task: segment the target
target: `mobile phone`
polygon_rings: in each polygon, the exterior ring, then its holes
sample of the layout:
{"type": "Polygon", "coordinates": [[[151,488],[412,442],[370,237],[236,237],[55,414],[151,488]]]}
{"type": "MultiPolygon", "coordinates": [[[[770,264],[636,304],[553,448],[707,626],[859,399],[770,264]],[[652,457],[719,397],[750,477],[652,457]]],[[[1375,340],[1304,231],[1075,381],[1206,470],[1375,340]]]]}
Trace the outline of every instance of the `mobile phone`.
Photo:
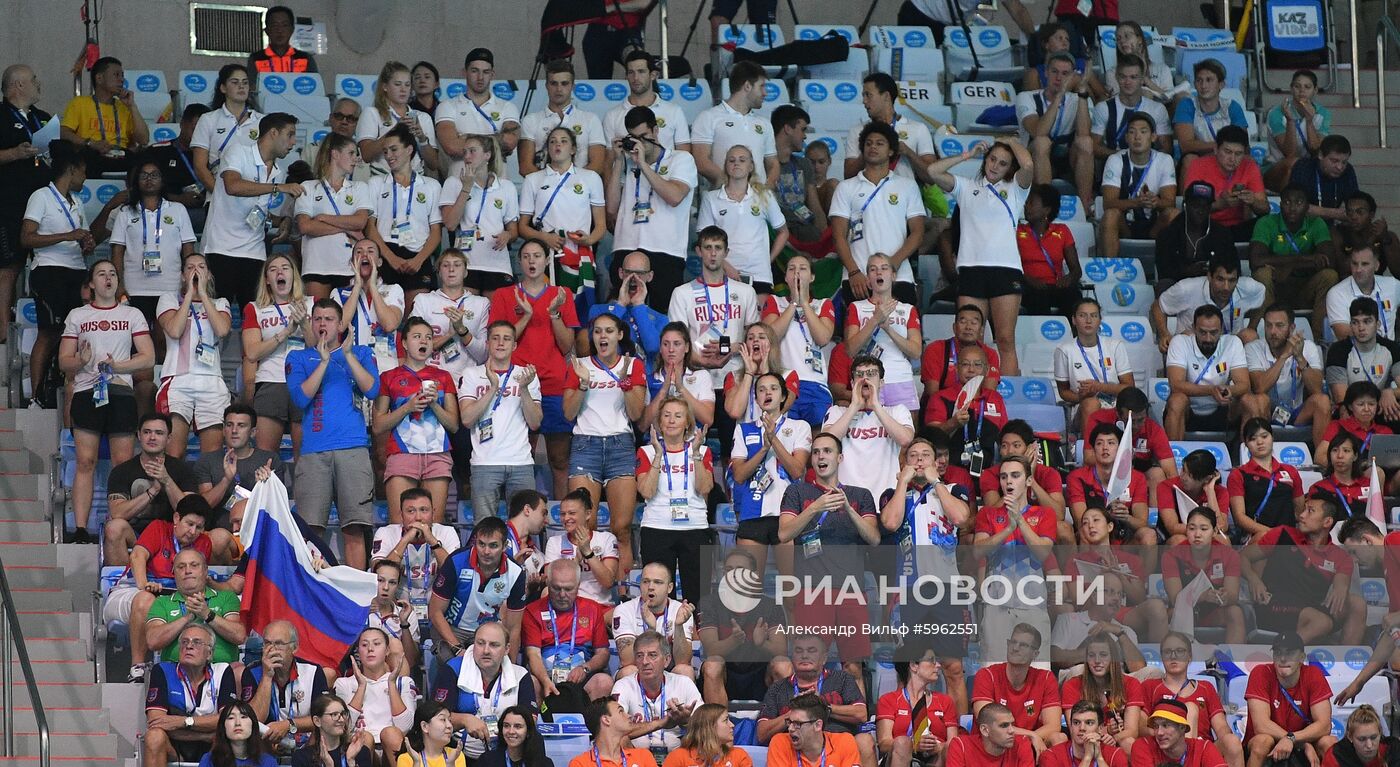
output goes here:
{"type": "Polygon", "coordinates": [[[726,337],[727,338],[721,338],[718,343],[719,353],[723,355],[731,353],[731,344],[730,339],[726,337]]]}

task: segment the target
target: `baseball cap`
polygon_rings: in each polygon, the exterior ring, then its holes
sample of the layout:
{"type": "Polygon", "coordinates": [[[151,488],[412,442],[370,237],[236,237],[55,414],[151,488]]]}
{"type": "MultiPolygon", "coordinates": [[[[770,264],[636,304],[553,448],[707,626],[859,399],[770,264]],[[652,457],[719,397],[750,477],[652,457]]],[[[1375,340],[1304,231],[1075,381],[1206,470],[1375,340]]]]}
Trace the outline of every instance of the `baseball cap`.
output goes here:
{"type": "Polygon", "coordinates": [[[494,55],[490,49],[482,47],[478,47],[470,51],[466,56],[464,66],[469,66],[472,62],[480,60],[486,62],[494,67],[494,55]]]}
{"type": "Polygon", "coordinates": [[[1203,181],[1197,181],[1190,184],[1187,188],[1184,195],[1185,200],[1197,199],[1209,202],[1213,202],[1215,198],[1215,189],[1209,182],[1203,181]]]}
{"type": "Polygon", "coordinates": [[[1293,632],[1282,632],[1273,640],[1271,648],[1274,653],[1291,651],[1296,652],[1304,652],[1305,646],[1299,635],[1293,632]]]}
{"type": "Polygon", "coordinates": [[[1189,728],[1188,716],[1188,709],[1185,703],[1173,698],[1163,698],[1155,704],[1151,712],[1150,719],[1163,719],[1189,728]]]}

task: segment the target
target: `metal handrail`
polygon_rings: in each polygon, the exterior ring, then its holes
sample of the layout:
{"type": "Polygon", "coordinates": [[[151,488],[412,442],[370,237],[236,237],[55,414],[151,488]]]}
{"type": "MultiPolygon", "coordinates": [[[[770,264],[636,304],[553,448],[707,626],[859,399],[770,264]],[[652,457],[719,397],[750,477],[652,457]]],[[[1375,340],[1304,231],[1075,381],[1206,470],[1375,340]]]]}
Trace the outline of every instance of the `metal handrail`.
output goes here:
{"type": "Polygon", "coordinates": [[[1386,109],[1385,67],[1385,46],[1387,37],[1400,44],[1400,31],[1387,14],[1382,16],[1376,27],[1377,83],[1377,106],[1379,137],[1379,144],[1381,148],[1388,148],[1388,131],[1386,109]]]}
{"type": "Polygon", "coordinates": [[[11,757],[15,756],[13,673],[12,649],[17,653],[40,738],[39,765],[43,767],[50,767],[50,732],[48,722],[38,690],[23,633],[14,604],[12,593],[4,569],[3,562],[0,562],[0,663],[4,663],[0,675],[0,708],[4,713],[4,754],[11,757]]]}
{"type": "MultiPolygon", "coordinates": [[[[1352,106],[1357,109],[1361,108],[1360,85],[1360,70],[1357,7],[1357,0],[1349,0],[1350,50],[1351,82],[1353,95],[1352,100],[1352,106]]],[[[1383,13],[1382,16],[1388,16],[1388,13],[1383,13]]]]}

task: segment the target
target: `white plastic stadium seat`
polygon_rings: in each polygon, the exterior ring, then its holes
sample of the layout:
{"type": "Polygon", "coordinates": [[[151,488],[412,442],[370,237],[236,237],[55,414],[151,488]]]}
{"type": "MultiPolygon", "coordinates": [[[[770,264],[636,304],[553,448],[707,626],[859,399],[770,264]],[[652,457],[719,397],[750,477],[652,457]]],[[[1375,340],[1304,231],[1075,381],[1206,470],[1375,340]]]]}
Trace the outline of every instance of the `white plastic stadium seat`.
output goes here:
{"type": "Polygon", "coordinates": [[[1064,433],[1065,428],[1065,415],[1063,407],[1057,402],[1057,388],[1052,378],[1041,376],[1007,376],[1000,379],[998,389],[1008,408],[1016,417],[1027,421],[1036,432],[1064,433]]]}
{"type": "MultiPolygon", "coordinates": [[[[1053,376],[1053,356],[1055,347],[1074,331],[1063,316],[1031,315],[1019,317],[1017,324],[1015,340],[1019,355],[1019,360],[1022,372],[1035,376],[1053,376]]],[[[991,343],[989,325],[987,342],[991,343]]]]}
{"type": "Polygon", "coordinates": [[[629,90],[626,80],[580,80],[575,82],[573,97],[574,102],[580,109],[594,114],[601,119],[614,107],[626,100],[629,90]]]}
{"type": "Polygon", "coordinates": [[[1114,258],[1081,258],[1081,264],[1085,278],[1094,283],[1101,282],[1147,284],[1145,273],[1141,264],[1137,258],[1120,257],[1114,258]]]}
{"type": "Polygon", "coordinates": [[[732,43],[738,48],[756,51],[764,50],[782,45],[786,42],[783,31],[779,25],[725,24],[720,26],[721,44],[732,43]]]}
{"type": "Polygon", "coordinates": [[[1165,404],[1170,394],[1170,386],[1168,380],[1163,377],[1153,377],[1149,379],[1147,387],[1139,386],[1148,394],[1151,416],[1160,423],[1164,417],[1164,410],[1165,404]]]}
{"type": "Polygon", "coordinates": [[[975,132],[979,130],[987,130],[990,126],[980,126],[977,120],[985,109],[995,106],[1012,106],[1016,90],[1009,82],[956,82],[949,86],[949,103],[954,104],[955,127],[960,132],[975,132]]]}
{"type": "Polygon", "coordinates": [[[458,96],[466,91],[466,84],[465,79],[459,78],[443,78],[439,80],[439,87],[436,95],[440,100],[444,100],[458,96]]]}
{"type": "MultiPolygon", "coordinates": [[[[1275,441],[1273,445],[1273,458],[1293,467],[1298,468],[1312,464],[1312,451],[1309,445],[1304,442],[1275,441]]],[[[1239,465],[1245,463],[1249,458],[1247,445],[1241,444],[1239,448],[1239,465]]]]}
{"type": "Polygon", "coordinates": [[[714,105],[709,83],[703,79],[693,80],[681,78],[658,81],[658,93],[663,100],[677,104],[681,109],[688,122],[693,122],[703,111],[714,105]]]}
{"type": "Polygon", "coordinates": [[[141,70],[133,69],[125,71],[125,87],[133,91],[133,98],[140,115],[150,121],[158,120],[168,112],[171,106],[170,91],[165,73],[160,70],[141,70]]]}
{"type": "Polygon", "coordinates": [[[1103,315],[1125,314],[1136,315],[1145,315],[1150,309],[1155,297],[1152,288],[1145,283],[1123,282],[1099,282],[1094,284],[1095,296],[1101,306],[1103,315]]]}
{"type": "Polygon", "coordinates": [[[125,188],[125,181],[110,179],[88,179],[78,193],[86,221],[91,222],[101,211],[104,206],[117,194],[125,188]]]}
{"type": "Polygon", "coordinates": [[[799,80],[798,88],[802,103],[811,118],[812,127],[819,130],[842,131],[866,121],[868,117],[862,103],[860,82],[851,80],[813,80],[799,80]]]}
{"type": "Polygon", "coordinates": [[[1149,321],[1147,315],[1108,315],[1103,318],[1101,329],[1101,336],[1117,338],[1123,342],[1128,350],[1135,374],[1135,378],[1144,380],[1148,378],[1157,376],[1163,367],[1163,357],[1156,344],[1150,329],[1149,321]]]}
{"type": "Polygon", "coordinates": [[[956,133],[951,133],[945,130],[939,130],[934,137],[934,142],[940,157],[949,157],[958,155],[970,148],[980,144],[989,144],[995,142],[995,136],[987,135],[956,133]]]}
{"type": "Polygon", "coordinates": [[[181,108],[193,103],[209,104],[214,93],[214,85],[217,79],[217,71],[207,70],[182,70],[179,74],[179,90],[181,104],[181,108]]]}
{"type": "MultiPolygon", "coordinates": [[[[778,79],[769,79],[765,82],[764,99],[764,104],[754,113],[764,118],[770,117],[774,109],[781,104],[792,103],[792,99],[785,82],[778,79]]],[[[721,91],[721,99],[727,99],[731,94],[727,78],[722,82],[721,91]]],[[[857,96],[859,93],[859,87],[857,87],[857,96]]]]}
{"type": "Polygon", "coordinates": [[[1076,221],[1072,220],[1058,222],[1066,226],[1070,231],[1075,243],[1077,254],[1081,259],[1095,258],[1097,254],[1097,244],[1094,224],[1088,221],[1076,221]]]}
{"type": "Polygon", "coordinates": [[[1227,30],[1215,28],[1175,27],[1171,31],[1179,56],[1181,51],[1188,50],[1235,50],[1235,39],[1233,34],[1227,30]]]}
{"type": "Polygon", "coordinates": [[[830,151],[833,158],[833,163],[840,162],[844,157],[844,142],[846,137],[846,133],[839,133],[820,131],[814,131],[807,135],[806,140],[809,145],[815,141],[822,141],[830,151]]]}
{"type": "MultiPolygon", "coordinates": [[[[976,47],[977,61],[981,69],[1008,69],[1014,67],[1009,35],[1003,26],[980,26],[972,29],[972,41],[976,47]]],[[[947,68],[956,77],[970,70],[974,63],[968,37],[960,28],[949,28],[946,33],[943,49],[947,68]]]]}
{"type": "Polygon", "coordinates": [[[869,56],[863,48],[856,47],[859,42],[859,34],[857,29],[850,25],[820,25],[801,24],[795,25],[793,34],[794,40],[816,40],[832,32],[841,35],[850,46],[847,60],[840,62],[808,66],[808,76],[816,78],[863,78],[870,67],[869,56]]]}
{"type": "Polygon", "coordinates": [[[936,81],[940,79],[945,68],[943,53],[938,48],[876,47],[869,49],[869,65],[871,70],[888,73],[897,80],[917,80],[936,81]]]}
{"type": "Polygon", "coordinates": [[[303,128],[320,125],[326,120],[329,105],[320,75],[315,73],[261,73],[258,77],[260,102],[265,114],[276,112],[286,112],[297,117],[303,128]]]}
{"type": "Polygon", "coordinates": [[[372,74],[338,74],[335,79],[335,91],[338,96],[354,99],[364,109],[370,108],[373,104],[375,91],[377,84],[377,76],[372,74]]]}
{"type": "MultiPolygon", "coordinates": [[[[1098,28],[1103,72],[1111,72],[1116,64],[1116,26],[1106,25],[1098,28]]],[[[1164,61],[1164,49],[1161,38],[1155,28],[1151,26],[1143,26],[1143,32],[1147,42],[1149,58],[1153,61],[1164,61]]]]}
{"type": "Polygon", "coordinates": [[[157,143],[175,140],[179,133],[180,127],[178,123],[149,123],[148,128],[152,143],[157,143]]]}
{"type": "Polygon", "coordinates": [[[917,117],[911,110],[916,110],[930,116],[940,107],[944,106],[944,95],[936,77],[932,78],[897,80],[897,85],[901,107],[912,113],[908,116],[917,117]]]}
{"type": "Polygon", "coordinates": [[[859,35],[857,27],[850,25],[796,24],[793,29],[794,40],[816,40],[831,32],[835,32],[845,38],[848,43],[853,46],[859,43],[859,35]]]}
{"type": "Polygon", "coordinates": [[[869,29],[867,42],[871,47],[886,48],[902,47],[915,49],[936,48],[936,44],[927,27],[918,26],[873,25],[869,29]]]}
{"type": "Polygon", "coordinates": [[[1202,449],[1208,450],[1215,457],[1218,469],[1223,472],[1233,467],[1227,446],[1221,442],[1184,441],[1171,441],[1171,448],[1179,469],[1184,457],[1195,450],[1202,449]]]}

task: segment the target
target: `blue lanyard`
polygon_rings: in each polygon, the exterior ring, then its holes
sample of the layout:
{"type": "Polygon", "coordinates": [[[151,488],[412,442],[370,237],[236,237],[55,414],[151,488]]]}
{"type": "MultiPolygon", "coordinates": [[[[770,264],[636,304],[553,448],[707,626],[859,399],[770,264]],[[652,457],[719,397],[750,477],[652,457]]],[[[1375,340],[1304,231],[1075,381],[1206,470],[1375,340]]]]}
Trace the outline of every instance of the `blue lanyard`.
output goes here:
{"type": "Polygon", "coordinates": [[[490,126],[492,131],[495,132],[498,130],[497,125],[493,119],[474,102],[468,96],[464,96],[468,102],[472,104],[473,107],[478,113],[490,126]]]}
{"type": "Polygon", "coordinates": [[[617,383],[621,384],[621,380],[619,376],[614,373],[612,369],[601,362],[596,355],[591,355],[590,359],[594,366],[605,373],[617,383]]]}
{"type": "MultiPolygon", "coordinates": [[[[825,741],[825,734],[824,737],[823,749],[821,758],[820,767],[826,767],[828,752],[825,741]]],[[[797,767],[804,767],[803,755],[794,747],[798,763],[797,767]]]]}
{"type": "Polygon", "coordinates": [[[1286,701],[1299,716],[1308,724],[1312,724],[1312,717],[1303,711],[1295,699],[1282,684],[1279,684],[1279,689],[1286,701]]]}
{"type": "Polygon", "coordinates": [[[245,119],[249,114],[249,109],[246,105],[243,112],[236,118],[234,126],[228,130],[227,134],[219,147],[219,151],[221,155],[227,145],[235,135],[245,119]]]}
{"type": "Polygon", "coordinates": [[[1282,233],[1292,250],[1294,254],[1301,254],[1301,250],[1292,233],[1288,232],[1287,229],[1283,229],[1282,233]]]}
{"type": "MultiPolygon", "coordinates": [[[[156,229],[155,248],[159,250],[162,232],[161,221],[162,223],[161,213],[163,206],[163,201],[159,201],[155,210],[156,216],[156,229]]],[[[138,204],[138,209],[141,213],[142,233],[142,244],[144,250],[149,242],[147,225],[146,210],[138,204]]]]}
{"type": "Polygon", "coordinates": [[[1099,476],[1097,467],[1091,467],[1091,473],[1098,488],[1101,496],[1104,500],[1106,504],[1110,503],[1114,499],[1109,499],[1106,489],[1100,477],[1099,476]]]}
{"type": "Polygon", "coordinates": [[[889,180],[893,174],[888,172],[887,174],[874,189],[867,198],[865,202],[860,209],[860,218],[863,222],[865,211],[871,203],[878,195],[880,191],[889,180]]]}
{"type": "MultiPolygon", "coordinates": [[[[1148,163],[1143,169],[1141,174],[1129,193],[1129,197],[1135,197],[1147,180],[1149,172],[1155,160],[1156,153],[1149,149],[1149,159],[1148,163]]],[[[1128,166],[1130,175],[1133,168],[1130,155],[1128,161],[1128,166]]]]}
{"type": "Polygon", "coordinates": [[[1011,220],[1013,227],[1017,226],[1018,221],[1017,217],[1007,202],[990,182],[985,182],[985,187],[992,195],[996,199],[1002,204],[1011,220]]]}
{"type": "MultiPolygon", "coordinates": [[[[644,716],[647,722],[653,721],[652,707],[648,702],[648,697],[645,689],[639,677],[637,679],[644,716]]],[[[658,711],[655,718],[661,718],[665,712],[666,695],[665,690],[665,677],[663,672],[662,682],[660,686],[658,698],[656,699],[658,711]]]]}
{"type": "MultiPolygon", "coordinates": [[[[579,622],[577,612],[578,608],[575,606],[572,622],[568,657],[571,664],[576,646],[576,630],[579,622]]],[[[559,634],[557,627],[557,611],[551,607],[550,616],[551,626],[556,647],[562,646],[562,639],[559,634]]]]}
{"type": "Polygon", "coordinates": [[[1315,177],[1317,198],[1319,206],[1324,206],[1324,203],[1322,195],[1322,190],[1320,170],[1315,168],[1315,177]]]}
{"type": "MultiPolygon", "coordinates": [[[[474,218],[474,228],[479,229],[480,220],[489,197],[488,190],[483,189],[477,213],[474,218]]],[[[472,195],[473,194],[469,193],[468,200],[468,205],[471,200],[472,195]]]]}
{"type": "Polygon", "coordinates": [[[1340,508],[1350,515],[1351,511],[1351,504],[1342,492],[1339,484],[1335,477],[1332,479],[1333,491],[1341,504],[1340,508]]]}
{"type": "Polygon", "coordinates": [[[1057,276],[1060,270],[1057,269],[1051,258],[1047,248],[1043,244],[1041,237],[1036,231],[1034,225],[1028,224],[1026,226],[1041,253],[1044,260],[1052,275],[1057,276]]]}
{"type": "MultiPolygon", "coordinates": [[[[711,319],[710,325],[715,324],[714,315],[714,307],[709,295],[709,285],[704,283],[703,280],[697,280],[697,286],[698,292],[702,292],[707,311],[705,315],[711,319]]],[[[730,304],[730,297],[729,280],[727,276],[724,281],[724,311],[726,315],[723,319],[721,324],[725,335],[728,331],[729,320],[727,315],[730,304]]]]}
{"type": "Polygon", "coordinates": [[[58,203],[60,208],[73,230],[76,230],[80,228],[71,211],[68,204],[58,192],[55,184],[49,183],[49,189],[54,198],[58,203]]]}
{"type": "MultiPolygon", "coordinates": [[[[661,163],[666,151],[665,147],[661,147],[657,160],[653,165],[654,172],[660,174],[661,163]]],[[[634,180],[634,196],[635,200],[640,200],[640,193],[641,175],[639,171],[634,180]]],[[[651,208],[651,203],[654,196],[654,188],[649,185],[649,189],[646,208],[651,208]]]]}
{"type": "MultiPolygon", "coordinates": [[[[1383,293],[1380,288],[1379,284],[1376,284],[1373,291],[1374,295],[1365,296],[1372,298],[1376,303],[1379,311],[1380,329],[1380,335],[1387,335],[1389,331],[1387,317],[1385,310],[1383,293]]],[[[1353,284],[1354,297],[1362,297],[1362,295],[1355,285],[1354,279],[1353,284]]]]}
{"type": "MultiPolygon", "coordinates": [[[[338,216],[342,215],[332,191],[323,179],[320,184],[333,210],[334,214],[338,216]]],[[[395,198],[395,204],[397,201],[395,198]]]]}
{"type": "Polygon", "coordinates": [[[494,413],[500,406],[512,374],[514,366],[512,361],[509,365],[504,375],[500,377],[498,389],[490,412],[494,413]]]}
{"type": "Polygon", "coordinates": [[[199,181],[199,178],[190,159],[185,152],[180,146],[178,140],[172,143],[178,158],[186,168],[194,182],[201,192],[205,190],[203,183],[199,181]]]}
{"type": "Polygon", "coordinates": [[[805,314],[805,308],[802,314],[795,313],[795,319],[803,338],[804,344],[809,352],[816,352],[817,350],[813,344],[807,328],[804,316],[805,314]]]}
{"type": "MultiPolygon", "coordinates": [[[[661,447],[663,470],[667,478],[668,497],[674,500],[675,496],[673,475],[670,469],[669,451],[663,443],[661,447]]],[[[690,472],[691,462],[689,456],[690,444],[688,440],[684,445],[682,452],[686,456],[683,466],[683,480],[682,491],[688,500],[690,493],[690,472]]]]}
{"type": "Polygon", "coordinates": [[[1352,351],[1355,355],[1359,364],[1367,378],[1368,382],[1374,384],[1376,379],[1372,377],[1370,368],[1362,358],[1358,347],[1353,344],[1352,351]]]}
{"type": "Polygon", "coordinates": [[[1276,486],[1277,480],[1276,472],[1271,469],[1270,474],[1269,485],[1263,498],[1257,506],[1253,517],[1256,521],[1259,519],[1266,507],[1276,486]]]}
{"type": "Polygon", "coordinates": [[[1374,426],[1370,429],[1368,429],[1361,446],[1360,452],[1364,453],[1367,450],[1372,437],[1375,433],[1374,426]]]}
{"type": "MultiPolygon", "coordinates": [[[[1290,385],[1289,394],[1287,401],[1290,406],[1298,399],[1298,385],[1299,381],[1298,366],[1296,359],[1290,359],[1290,385]]],[[[1282,391],[1279,387],[1279,383],[1277,380],[1273,388],[1275,396],[1281,403],[1284,399],[1282,391]]]]}
{"type": "MultiPolygon", "coordinates": [[[[925,502],[934,489],[934,485],[928,484],[923,490],[919,491],[917,497],[914,496],[914,490],[910,490],[905,499],[906,511],[905,517],[911,533],[915,530],[914,511],[925,502]]],[[[956,539],[948,540],[952,537],[947,535],[934,536],[934,528],[935,524],[931,521],[928,527],[928,533],[931,544],[947,547],[950,543],[956,543],[956,539]]]]}
{"type": "Polygon", "coordinates": [[[1210,119],[1220,113],[1223,107],[1222,103],[1213,113],[1206,113],[1197,106],[1203,121],[1211,137],[1213,143],[1216,138],[1216,130],[1210,119]]]}
{"type": "MultiPolygon", "coordinates": [[[[539,212],[537,220],[542,224],[548,212],[552,206],[557,196],[564,186],[573,171],[572,165],[569,170],[562,176],[552,192],[543,209],[539,212]]],[[[476,219],[479,221],[480,215],[480,210],[476,219]]],[[[483,196],[482,206],[484,207],[485,201],[483,196]]]]}
{"type": "Polygon", "coordinates": [[[20,110],[11,105],[9,108],[16,120],[20,122],[22,128],[30,140],[32,141],[35,131],[43,125],[36,127],[32,123],[36,121],[34,112],[31,110],[28,115],[22,114],[20,110]]]}
{"type": "Polygon", "coordinates": [[[1213,365],[1215,357],[1215,353],[1208,357],[1203,365],[1201,370],[1193,381],[1193,384],[1200,384],[1201,381],[1210,370],[1213,365]]]}
{"type": "Polygon", "coordinates": [[[1102,343],[1096,344],[1099,360],[1099,372],[1097,374],[1091,360],[1088,356],[1085,348],[1077,338],[1076,343],[1083,358],[1095,381],[1108,383],[1108,379],[1106,365],[1103,355],[1103,347],[1102,343]],[[1102,378],[1099,377],[1101,372],[1102,378]]]}
{"type": "MultiPolygon", "coordinates": [[[[416,172],[411,172],[410,183],[408,189],[408,196],[407,207],[405,213],[405,219],[410,220],[412,215],[413,194],[416,183],[416,172]]],[[[398,195],[397,190],[399,186],[392,176],[390,182],[393,188],[392,197],[393,204],[392,211],[392,219],[395,224],[398,220],[398,195]]]]}
{"type": "MultiPolygon", "coordinates": [[[[976,435],[980,441],[982,430],[984,424],[986,411],[985,402],[979,402],[979,411],[976,435]]],[[[967,443],[972,441],[968,431],[968,424],[963,424],[965,448],[967,443]]]]}
{"type": "MultiPolygon", "coordinates": [[[[817,681],[814,690],[819,697],[822,693],[822,689],[824,682],[828,675],[829,671],[823,670],[820,675],[817,681]]],[[[793,688],[793,696],[796,697],[800,692],[799,687],[795,673],[791,679],[793,688]]],[[[824,512],[822,518],[823,521],[829,512],[824,512]]],[[[820,527],[821,521],[818,521],[818,527],[820,527]]]]}
{"type": "MultiPolygon", "coordinates": [[[[102,142],[106,142],[107,136],[103,119],[101,106],[94,93],[91,97],[97,114],[97,120],[102,142]]],[[[115,145],[120,146],[122,142],[119,107],[113,102],[114,122],[116,131],[115,140],[115,145]]]]}
{"type": "MultiPolygon", "coordinates": [[[[1049,136],[1052,140],[1058,136],[1065,109],[1068,94],[1063,94],[1061,98],[1054,122],[1049,136]]],[[[1043,90],[1039,97],[1043,105],[1042,109],[1047,109],[1053,100],[1048,98],[1043,90]]]]}
{"type": "MultiPolygon", "coordinates": [[[[199,303],[203,307],[203,303],[199,301],[192,301],[189,310],[191,319],[196,330],[197,336],[197,344],[196,348],[204,346],[202,324],[200,321],[198,313],[195,310],[195,303],[199,303]]],[[[177,554],[179,550],[177,543],[177,554]]]]}

